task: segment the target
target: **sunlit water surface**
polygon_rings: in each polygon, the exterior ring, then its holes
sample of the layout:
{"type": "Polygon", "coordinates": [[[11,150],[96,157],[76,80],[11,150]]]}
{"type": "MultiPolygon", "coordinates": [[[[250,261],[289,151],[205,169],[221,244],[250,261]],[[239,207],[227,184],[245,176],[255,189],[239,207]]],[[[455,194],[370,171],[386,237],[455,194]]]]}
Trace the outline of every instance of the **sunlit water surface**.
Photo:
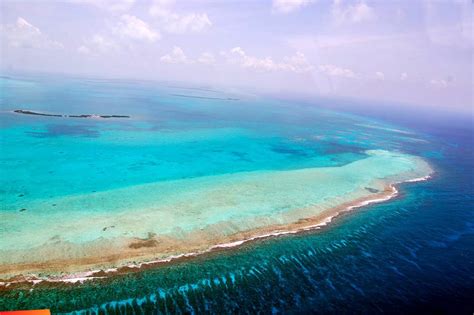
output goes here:
{"type": "MultiPolygon", "coordinates": [[[[162,183],[179,183],[161,191],[167,196],[196,183],[205,185],[229,177],[276,174],[308,169],[346,168],[368,160],[371,150],[423,157],[437,172],[431,181],[402,184],[400,198],[353,212],[338,219],[322,230],[250,243],[235,250],[216,253],[188,261],[118,277],[55,288],[39,287],[33,290],[0,291],[0,309],[49,308],[56,312],[85,311],[116,313],[158,310],[164,313],[293,312],[370,312],[408,310],[471,310],[469,300],[474,288],[473,236],[474,232],[472,139],[468,132],[442,131],[430,126],[407,129],[395,114],[392,123],[323,109],[327,104],[309,106],[297,102],[281,101],[231,90],[220,91],[142,82],[108,81],[36,77],[37,78],[1,78],[0,190],[1,215],[8,219],[0,224],[2,250],[37,246],[49,217],[79,226],[98,214],[113,218],[114,213],[134,208],[141,209],[156,202],[156,197],[139,189],[162,183]],[[131,115],[130,119],[101,120],[30,116],[10,113],[17,108],[60,114],[108,114],[131,115]],[[125,199],[116,198],[116,191],[129,193],[125,199]],[[79,203],[70,201],[78,196],[90,196],[79,203]],[[34,239],[23,231],[39,236],[34,239]]],[[[285,198],[278,194],[272,197],[273,207],[256,209],[243,208],[239,215],[273,214],[276,208],[300,202],[309,194],[290,190],[301,181],[291,175],[286,182],[285,198]],[[287,203],[277,203],[279,197],[287,203]]],[[[68,241],[85,242],[99,237],[112,238],[127,231],[97,228],[93,232],[70,234],[68,241]]],[[[333,191],[367,176],[369,168],[359,167],[356,171],[340,174],[344,180],[328,185],[333,191]]],[[[174,223],[182,229],[198,227],[212,220],[229,220],[224,210],[199,220],[174,223]]],[[[386,160],[372,177],[398,167],[386,160]]],[[[149,224],[143,233],[158,226],[149,224]]]]}

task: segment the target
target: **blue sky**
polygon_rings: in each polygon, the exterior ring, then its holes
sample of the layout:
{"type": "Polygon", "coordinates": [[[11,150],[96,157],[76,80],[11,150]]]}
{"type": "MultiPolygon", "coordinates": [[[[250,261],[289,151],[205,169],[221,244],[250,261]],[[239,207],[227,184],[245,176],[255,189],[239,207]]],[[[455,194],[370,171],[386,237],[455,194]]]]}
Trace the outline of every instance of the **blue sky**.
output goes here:
{"type": "Polygon", "coordinates": [[[299,0],[239,1],[119,0],[9,1],[1,1],[0,39],[2,47],[0,65],[2,72],[29,71],[54,72],[107,77],[155,79],[234,87],[249,87],[267,92],[350,98],[409,103],[419,106],[433,106],[463,112],[472,110],[473,34],[473,5],[471,1],[399,1],[299,0]]]}

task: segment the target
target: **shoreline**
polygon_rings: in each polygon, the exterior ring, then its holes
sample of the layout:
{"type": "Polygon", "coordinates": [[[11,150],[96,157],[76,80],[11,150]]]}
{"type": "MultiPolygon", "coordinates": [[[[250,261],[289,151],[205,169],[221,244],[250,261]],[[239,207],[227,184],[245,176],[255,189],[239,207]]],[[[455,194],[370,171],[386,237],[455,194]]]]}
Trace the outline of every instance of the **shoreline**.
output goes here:
{"type": "MultiPolygon", "coordinates": [[[[424,181],[433,178],[433,172],[429,175],[424,176],[390,184],[382,191],[371,196],[360,198],[325,211],[314,217],[302,219],[290,224],[269,226],[262,228],[243,232],[228,236],[226,241],[213,245],[201,250],[174,255],[169,255],[164,258],[145,260],[138,263],[126,263],[122,265],[120,263],[115,267],[78,272],[72,272],[64,275],[54,275],[53,271],[48,276],[39,277],[36,275],[27,275],[27,272],[16,275],[6,279],[0,279],[0,290],[8,290],[12,287],[25,286],[31,287],[42,283],[58,285],[81,283],[97,279],[104,279],[133,272],[139,272],[143,270],[186,261],[220,251],[236,249],[245,244],[260,240],[287,235],[299,234],[309,231],[318,230],[330,224],[333,220],[347,212],[373,204],[380,203],[390,200],[398,196],[399,192],[397,186],[404,183],[412,183],[424,181]]],[[[123,260],[130,260],[134,257],[129,257],[123,260]]]]}

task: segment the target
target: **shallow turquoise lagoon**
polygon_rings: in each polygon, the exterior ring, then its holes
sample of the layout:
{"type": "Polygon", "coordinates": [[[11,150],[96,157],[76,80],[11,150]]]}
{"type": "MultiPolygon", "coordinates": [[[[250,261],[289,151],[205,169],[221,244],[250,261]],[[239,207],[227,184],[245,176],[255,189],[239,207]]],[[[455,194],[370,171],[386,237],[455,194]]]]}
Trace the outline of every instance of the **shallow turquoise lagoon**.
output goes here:
{"type": "Polygon", "coordinates": [[[432,171],[422,159],[400,149],[400,141],[424,144],[426,140],[419,138],[409,130],[353,115],[343,114],[313,106],[238,92],[155,83],[38,77],[12,79],[4,77],[1,81],[0,186],[1,215],[0,232],[8,235],[0,240],[0,251],[4,253],[2,263],[26,262],[31,259],[23,253],[14,254],[14,250],[31,250],[49,246],[48,257],[55,257],[54,246],[59,242],[77,244],[106,239],[146,238],[149,234],[187,238],[181,234],[213,227],[210,233],[227,235],[275,224],[290,224],[359,198],[365,198],[384,189],[387,184],[427,175],[432,171]],[[56,114],[130,115],[130,119],[89,119],[35,116],[12,113],[16,108],[56,114]],[[217,233],[216,226],[224,230],[217,233]]]}

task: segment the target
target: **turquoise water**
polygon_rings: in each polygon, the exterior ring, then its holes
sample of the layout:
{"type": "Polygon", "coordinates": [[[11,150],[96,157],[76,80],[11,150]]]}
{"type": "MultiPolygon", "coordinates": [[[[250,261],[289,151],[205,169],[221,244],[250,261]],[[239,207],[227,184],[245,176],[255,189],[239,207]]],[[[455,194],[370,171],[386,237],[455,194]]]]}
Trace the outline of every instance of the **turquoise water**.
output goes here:
{"type": "MultiPolygon", "coordinates": [[[[384,191],[385,179],[389,178],[395,182],[413,178],[419,178],[431,173],[430,167],[420,159],[405,155],[378,150],[366,151],[368,157],[337,167],[317,167],[295,170],[242,172],[223,175],[203,176],[190,179],[170,180],[91,193],[83,193],[57,197],[39,198],[25,202],[24,207],[28,207],[28,213],[18,212],[3,215],[5,229],[10,232],[2,239],[2,249],[15,251],[40,247],[52,239],[75,243],[89,242],[104,237],[111,239],[115,237],[130,236],[145,238],[151,233],[159,235],[174,235],[178,230],[181,234],[203,229],[212,229],[212,236],[218,235],[214,226],[224,229],[226,235],[276,224],[286,224],[313,217],[339,205],[371,195],[371,190],[384,191]],[[102,229],[112,226],[108,231],[102,229]]],[[[12,261],[17,254],[9,252],[3,260],[12,261]]],[[[48,253],[49,259],[57,254],[48,253]]],[[[159,257],[158,249],[154,254],[159,257]]]]}
{"type": "Polygon", "coordinates": [[[4,264],[105,255],[113,255],[107,249],[125,240],[150,236],[173,238],[173,244],[164,249],[156,248],[148,259],[206,249],[227,240],[240,240],[236,234],[274,225],[291,224],[299,220],[317,216],[330,209],[384,190],[387,184],[428,175],[432,171],[421,158],[397,152],[396,137],[417,139],[410,132],[379,124],[354,116],[234,92],[166,86],[144,82],[140,83],[42,79],[18,80],[4,78],[2,82],[2,154],[0,162],[2,194],[2,230],[7,233],[0,243],[4,264]],[[126,115],[131,119],[89,119],[35,116],[12,113],[16,108],[65,115],[77,114],[126,115]],[[59,243],[71,247],[67,253],[59,249],[59,243]],[[85,243],[106,240],[102,247],[85,243]],[[197,238],[203,241],[190,247],[191,240],[197,238]]]}
{"type": "MultiPolygon", "coordinates": [[[[86,242],[97,236],[112,239],[127,231],[119,227],[102,231],[118,213],[140,213],[155,206],[157,202],[170,203],[170,195],[179,200],[191,200],[194,193],[202,203],[206,184],[221,190],[208,200],[216,201],[215,196],[226,196],[239,181],[258,186],[260,200],[266,201],[257,209],[243,208],[251,218],[261,214],[274,218],[276,204],[281,211],[321,203],[318,193],[327,188],[329,196],[368,193],[364,186],[381,189],[382,185],[373,180],[420,170],[420,155],[438,167],[446,152],[433,144],[433,137],[393,124],[305,105],[232,91],[217,91],[144,82],[98,81],[61,78],[31,77],[1,80],[1,157],[1,217],[0,232],[6,236],[0,243],[4,250],[16,247],[32,248],[45,240],[31,235],[59,236],[70,242],[86,242]],[[108,114],[131,115],[130,120],[87,120],[19,115],[10,112],[18,108],[65,114],[108,114]],[[176,94],[239,99],[230,101],[175,96],[176,94]],[[194,182],[199,189],[188,191],[188,199],[177,193],[190,188],[194,182]],[[156,200],[156,185],[165,187],[156,200]],[[328,171],[331,176],[329,181],[319,181],[328,171]],[[334,170],[341,172],[339,181],[334,181],[334,170]],[[313,192],[313,173],[317,174],[313,192]],[[308,182],[303,181],[301,175],[308,176],[308,182]],[[108,222],[96,220],[102,216],[108,222]]],[[[345,219],[324,232],[259,242],[227,254],[218,254],[186,263],[103,282],[98,292],[95,282],[61,289],[38,289],[27,295],[3,294],[0,306],[9,309],[23,305],[52,308],[56,311],[70,311],[103,305],[103,309],[152,306],[174,312],[233,310],[239,302],[243,310],[284,310],[293,307],[302,309],[326,301],[330,307],[349,300],[351,289],[357,298],[364,295],[371,282],[347,282],[349,274],[359,280],[375,266],[369,257],[386,254],[381,260],[399,259],[397,237],[413,237],[413,233],[401,228],[415,207],[422,207],[427,197],[423,188],[433,184],[408,184],[404,199],[394,202],[395,208],[384,205],[345,219]],[[392,231],[390,245],[382,251],[384,229],[392,231]]],[[[191,228],[207,224],[218,215],[223,221],[232,213],[224,202],[225,208],[187,223],[191,228]]],[[[130,229],[135,236],[143,237],[142,232],[154,231],[159,222],[139,217],[133,227],[144,226],[143,230],[130,229]]],[[[257,198],[251,195],[245,197],[249,205],[255,205],[257,198]]],[[[239,188],[235,188],[238,194],[256,190],[239,188]]],[[[245,211],[238,211],[239,220],[245,217],[245,211]]],[[[387,279],[373,275],[373,281],[387,279]]],[[[183,222],[173,222],[172,226],[181,226],[183,222]]],[[[395,262],[393,272],[400,271],[395,262]]]]}

